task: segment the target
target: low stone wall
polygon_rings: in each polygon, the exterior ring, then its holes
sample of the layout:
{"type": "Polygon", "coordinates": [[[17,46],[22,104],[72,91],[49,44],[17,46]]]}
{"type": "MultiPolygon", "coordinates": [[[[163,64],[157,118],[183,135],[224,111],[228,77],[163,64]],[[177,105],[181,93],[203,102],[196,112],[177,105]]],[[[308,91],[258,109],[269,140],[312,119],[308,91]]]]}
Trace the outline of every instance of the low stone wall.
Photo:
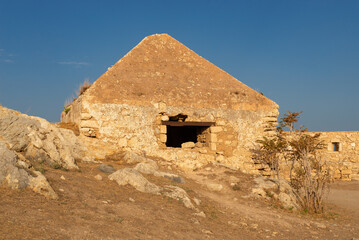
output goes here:
{"type": "Polygon", "coordinates": [[[334,179],[349,180],[359,180],[359,132],[355,131],[350,131],[346,132],[320,132],[320,138],[326,145],[326,149],[322,150],[323,157],[327,160],[332,170],[334,179]]]}
{"type": "MultiPolygon", "coordinates": [[[[309,134],[320,134],[320,140],[324,143],[324,148],[320,152],[320,157],[322,161],[326,161],[330,169],[332,178],[334,180],[342,180],[344,181],[359,180],[359,132],[354,131],[348,132],[309,132],[309,134]]],[[[282,176],[289,179],[289,168],[287,163],[283,159],[280,163],[280,167],[282,176]]],[[[270,176],[272,173],[267,165],[262,164],[258,163],[257,167],[259,170],[261,175],[270,176]]]]}

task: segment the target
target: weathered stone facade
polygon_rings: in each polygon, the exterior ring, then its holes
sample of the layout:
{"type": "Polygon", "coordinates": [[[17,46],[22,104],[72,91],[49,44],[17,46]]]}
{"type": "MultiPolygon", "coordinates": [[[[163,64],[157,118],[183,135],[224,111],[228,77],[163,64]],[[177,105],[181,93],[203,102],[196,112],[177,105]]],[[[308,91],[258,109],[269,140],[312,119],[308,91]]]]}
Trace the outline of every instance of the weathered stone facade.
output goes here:
{"type": "Polygon", "coordinates": [[[227,73],[218,68],[166,34],[150,36],[146,38],[98,79],[89,89],[71,104],[71,109],[68,113],[62,112],[61,121],[75,123],[79,126],[80,133],[85,136],[96,138],[110,145],[109,154],[113,153],[115,145],[115,151],[126,151],[144,152],[148,155],[161,157],[184,169],[195,169],[211,162],[217,162],[252,173],[256,173],[255,165],[252,161],[250,150],[254,145],[256,140],[272,135],[277,124],[278,108],[277,104],[235,79],[227,73]]]}
{"type": "Polygon", "coordinates": [[[328,162],[331,168],[333,175],[333,179],[350,180],[359,180],[359,132],[355,131],[349,131],[345,132],[320,132],[320,136],[321,140],[325,143],[327,147],[322,152],[324,157],[328,162]]]}

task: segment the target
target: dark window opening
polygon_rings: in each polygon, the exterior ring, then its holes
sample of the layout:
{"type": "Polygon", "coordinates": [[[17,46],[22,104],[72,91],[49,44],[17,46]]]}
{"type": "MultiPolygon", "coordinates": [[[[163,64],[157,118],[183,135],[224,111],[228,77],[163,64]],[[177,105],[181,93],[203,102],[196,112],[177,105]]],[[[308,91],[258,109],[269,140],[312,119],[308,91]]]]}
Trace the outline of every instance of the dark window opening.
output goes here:
{"type": "Polygon", "coordinates": [[[203,144],[207,143],[206,142],[206,136],[204,133],[208,128],[209,130],[209,126],[175,126],[167,125],[167,139],[166,146],[169,147],[173,147],[180,148],[182,143],[188,142],[192,142],[196,143],[199,142],[203,144]]]}
{"type": "Polygon", "coordinates": [[[338,142],[332,142],[333,151],[339,151],[340,143],[338,142]]]}

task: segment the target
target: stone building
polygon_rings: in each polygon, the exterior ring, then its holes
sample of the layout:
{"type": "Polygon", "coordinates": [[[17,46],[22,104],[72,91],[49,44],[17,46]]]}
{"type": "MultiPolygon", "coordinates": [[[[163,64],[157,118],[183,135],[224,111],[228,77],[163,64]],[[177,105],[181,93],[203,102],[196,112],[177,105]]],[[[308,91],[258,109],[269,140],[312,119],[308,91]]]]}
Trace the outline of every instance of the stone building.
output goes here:
{"type": "Polygon", "coordinates": [[[147,155],[161,157],[182,168],[196,169],[210,162],[216,162],[228,165],[249,172],[255,172],[255,168],[251,158],[250,150],[258,139],[272,135],[277,124],[278,108],[277,104],[244,84],[200,56],[167,34],[156,34],[145,38],[92,84],[92,86],[81,95],[70,105],[68,113],[62,112],[61,122],[77,123],[81,134],[90,138],[96,138],[105,143],[115,147],[117,151],[144,151],[147,155]]]}
{"type": "Polygon", "coordinates": [[[359,180],[359,131],[346,131],[344,132],[320,132],[320,138],[327,147],[327,148],[322,151],[323,157],[329,164],[331,168],[333,177],[335,179],[348,180],[359,180]]]}

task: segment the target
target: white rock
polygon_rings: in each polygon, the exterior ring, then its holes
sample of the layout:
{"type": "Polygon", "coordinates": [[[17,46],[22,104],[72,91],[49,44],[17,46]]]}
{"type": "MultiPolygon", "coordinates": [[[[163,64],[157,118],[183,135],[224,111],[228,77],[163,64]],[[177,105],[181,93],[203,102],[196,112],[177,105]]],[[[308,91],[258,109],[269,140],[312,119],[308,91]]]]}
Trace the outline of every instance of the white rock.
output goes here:
{"type": "Polygon", "coordinates": [[[152,160],[148,159],[146,159],[146,160],[137,164],[134,168],[136,170],[144,174],[153,174],[158,170],[158,166],[156,162],[152,160]]]}
{"type": "Polygon", "coordinates": [[[131,164],[135,163],[139,163],[147,160],[147,158],[138,154],[137,154],[133,152],[125,152],[123,156],[123,159],[126,163],[131,164]]]}
{"type": "Polygon", "coordinates": [[[166,190],[170,190],[168,192],[166,191],[162,193],[164,195],[174,199],[182,201],[185,206],[185,207],[193,209],[195,209],[186,191],[180,187],[167,185],[166,187],[165,185],[166,190]]]}
{"type": "Polygon", "coordinates": [[[193,142],[186,142],[181,144],[181,148],[194,148],[195,147],[195,143],[193,142]]]}
{"type": "Polygon", "coordinates": [[[33,191],[42,195],[48,198],[54,199],[58,199],[58,196],[52,188],[44,175],[37,171],[34,171],[34,173],[38,176],[30,178],[29,187],[32,188],[33,191]]]}
{"type": "Polygon", "coordinates": [[[137,170],[129,168],[125,168],[119,170],[108,176],[109,180],[114,180],[121,186],[127,185],[128,184],[132,186],[137,190],[143,192],[156,194],[160,192],[161,188],[154,184],[149,182],[149,181],[140,174],[137,170]]]}
{"type": "Polygon", "coordinates": [[[207,187],[210,191],[214,191],[219,192],[223,189],[223,185],[214,183],[209,183],[208,182],[207,187]]]}
{"type": "Polygon", "coordinates": [[[199,206],[201,202],[202,201],[194,197],[193,200],[195,203],[195,204],[199,206]]]}
{"type": "Polygon", "coordinates": [[[202,211],[198,213],[194,213],[194,215],[201,217],[206,218],[206,214],[202,211]]]}
{"type": "Polygon", "coordinates": [[[101,175],[97,174],[98,175],[94,176],[95,179],[101,181],[103,179],[101,175]]]}

